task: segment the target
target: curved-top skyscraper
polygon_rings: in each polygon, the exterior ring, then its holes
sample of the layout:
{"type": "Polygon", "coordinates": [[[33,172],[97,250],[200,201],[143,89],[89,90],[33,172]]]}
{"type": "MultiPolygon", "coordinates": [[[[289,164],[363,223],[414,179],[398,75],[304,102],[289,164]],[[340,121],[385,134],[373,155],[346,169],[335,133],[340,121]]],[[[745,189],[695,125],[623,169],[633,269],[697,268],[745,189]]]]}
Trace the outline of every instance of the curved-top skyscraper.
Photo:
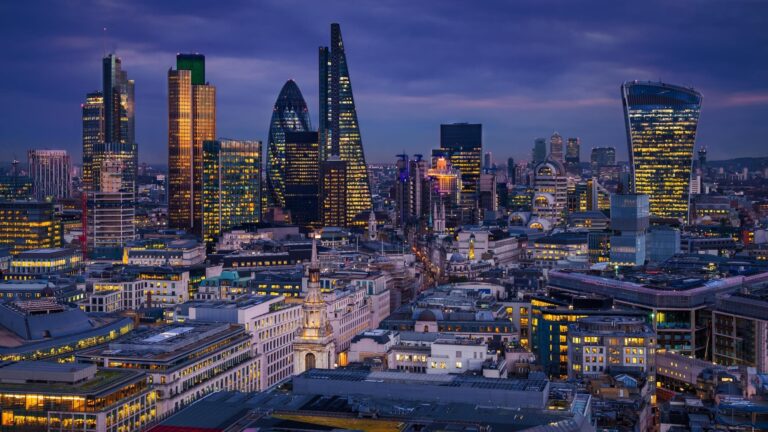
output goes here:
{"type": "Polygon", "coordinates": [[[333,23],[331,27],[331,46],[319,48],[319,67],[320,89],[319,100],[320,106],[319,119],[320,153],[321,161],[326,161],[332,156],[336,156],[347,165],[346,183],[347,191],[347,224],[351,223],[359,213],[371,210],[372,204],[367,170],[346,57],[339,24],[333,23]]]}
{"type": "Polygon", "coordinates": [[[267,163],[267,191],[270,204],[285,208],[285,142],[286,132],[304,132],[312,130],[307,105],[296,83],[292,80],[288,80],[282,88],[275,103],[270,123],[269,133],[267,163]]]}
{"type": "Polygon", "coordinates": [[[690,183],[694,146],[702,99],[702,95],[693,89],[657,82],[630,81],[621,85],[630,159],[632,173],[632,187],[635,193],[649,195],[650,211],[654,216],[676,218],[687,222],[688,218],[690,183]]]}

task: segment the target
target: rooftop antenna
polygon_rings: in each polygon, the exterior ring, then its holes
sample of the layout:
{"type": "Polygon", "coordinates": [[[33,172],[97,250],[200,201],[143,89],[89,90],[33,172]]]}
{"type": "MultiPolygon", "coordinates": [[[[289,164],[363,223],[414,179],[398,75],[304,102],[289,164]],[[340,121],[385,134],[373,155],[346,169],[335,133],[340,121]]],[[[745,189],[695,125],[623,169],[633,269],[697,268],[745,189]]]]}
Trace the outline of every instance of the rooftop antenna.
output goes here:
{"type": "Polygon", "coordinates": [[[107,28],[105,25],[102,30],[102,37],[103,53],[103,57],[106,57],[107,53],[107,46],[106,48],[107,42],[106,43],[107,35],[107,28]]]}

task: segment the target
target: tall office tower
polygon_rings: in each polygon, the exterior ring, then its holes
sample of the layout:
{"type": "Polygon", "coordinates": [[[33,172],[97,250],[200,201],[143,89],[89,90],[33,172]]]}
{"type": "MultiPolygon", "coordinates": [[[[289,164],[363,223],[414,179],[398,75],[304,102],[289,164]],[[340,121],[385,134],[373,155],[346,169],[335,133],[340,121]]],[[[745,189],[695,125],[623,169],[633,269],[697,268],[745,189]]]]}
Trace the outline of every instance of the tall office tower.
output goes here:
{"type": "Polygon", "coordinates": [[[82,111],[82,176],[81,180],[85,191],[91,190],[93,186],[92,164],[94,148],[97,144],[104,142],[104,111],[103,94],[100,92],[87,93],[85,103],[81,105],[82,111]]]}
{"type": "Polygon", "coordinates": [[[611,225],[612,235],[610,239],[610,261],[616,265],[635,266],[644,264],[646,257],[646,231],[649,225],[649,196],[641,194],[612,194],[611,199],[611,225]]]}
{"type": "Polygon", "coordinates": [[[567,203],[568,181],[563,165],[559,162],[548,158],[545,162],[541,163],[534,168],[534,194],[532,202],[532,215],[535,220],[531,223],[531,227],[547,230],[552,227],[560,223],[563,219],[564,213],[567,203]]]}
{"type": "Polygon", "coordinates": [[[320,80],[319,111],[320,157],[324,162],[335,156],[346,163],[347,190],[346,217],[345,225],[352,222],[357,215],[364,212],[367,214],[372,207],[371,195],[367,169],[346,57],[339,24],[333,23],[331,27],[331,47],[320,47],[319,52],[319,76],[320,80]]]}
{"type": "Polygon", "coordinates": [[[698,151],[698,169],[703,173],[705,173],[707,166],[706,167],[707,161],[707,151],[706,147],[701,147],[698,151]]]}
{"type": "Polygon", "coordinates": [[[312,233],[312,246],[311,261],[307,271],[307,293],[302,306],[303,323],[293,345],[294,353],[294,374],[300,374],[315,368],[324,369],[334,369],[336,363],[335,359],[336,353],[332,327],[328,319],[328,309],[320,287],[320,267],[318,258],[316,241],[318,236],[312,233]]]}
{"type": "Polygon", "coordinates": [[[285,186],[285,208],[291,212],[292,223],[302,226],[318,226],[321,220],[319,208],[320,180],[319,141],[318,132],[285,132],[284,182],[285,186]]]}
{"type": "Polygon", "coordinates": [[[215,140],[216,130],[216,88],[205,81],[205,57],[199,54],[177,54],[177,70],[170,69],[168,73],[169,103],[168,161],[169,177],[169,204],[168,213],[169,227],[188,230],[200,235],[202,234],[202,211],[203,141],[215,140]]]}
{"type": "Polygon", "coordinates": [[[540,163],[545,161],[547,157],[547,153],[546,140],[543,138],[535,138],[534,145],[532,153],[532,163],[534,167],[540,163]]]}
{"type": "Polygon", "coordinates": [[[482,124],[455,123],[440,125],[440,136],[441,150],[447,157],[453,166],[461,172],[462,185],[461,196],[462,223],[473,223],[477,221],[478,195],[479,180],[482,160],[482,124]]]}
{"type": "Polygon", "coordinates": [[[320,202],[322,225],[328,227],[340,227],[347,226],[349,221],[348,202],[348,165],[346,161],[342,160],[337,156],[331,156],[326,160],[321,162],[321,169],[320,173],[321,185],[320,193],[321,197],[320,202]]]}
{"type": "Polygon", "coordinates": [[[514,158],[509,157],[507,163],[507,182],[511,184],[516,184],[517,180],[516,171],[516,167],[514,158]]]}
{"type": "Polygon", "coordinates": [[[15,255],[21,252],[34,249],[60,247],[62,243],[62,231],[61,222],[56,216],[53,203],[34,201],[0,201],[0,246],[11,248],[11,254],[15,255]]]}
{"type": "Polygon", "coordinates": [[[260,209],[261,175],[261,142],[223,139],[212,141],[205,141],[203,145],[202,206],[202,239],[209,244],[213,243],[222,232],[240,225],[259,222],[261,213],[260,209]]]}
{"type": "Polygon", "coordinates": [[[396,163],[396,176],[394,188],[395,208],[396,212],[395,225],[400,227],[424,221],[428,218],[430,209],[430,193],[427,161],[423,159],[422,154],[416,154],[412,160],[405,154],[400,154],[396,163]]]}
{"type": "Polygon", "coordinates": [[[632,188],[635,193],[649,195],[651,214],[661,217],[679,218],[684,221],[688,220],[690,183],[694,146],[702,99],[701,94],[692,89],[656,82],[645,82],[633,81],[622,84],[623,103],[626,123],[632,180],[632,188]]]}
{"type": "Polygon", "coordinates": [[[394,184],[394,193],[393,193],[395,204],[395,219],[394,223],[396,227],[403,227],[408,220],[410,211],[409,210],[410,201],[409,192],[409,183],[410,177],[409,172],[409,162],[407,154],[399,154],[396,164],[396,176],[394,184]]]}
{"type": "Polygon", "coordinates": [[[492,153],[487,151],[484,155],[483,164],[483,170],[488,171],[492,169],[493,168],[492,157],[492,153]]]}
{"type": "Polygon", "coordinates": [[[592,170],[596,173],[601,168],[605,166],[611,166],[616,165],[616,152],[614,147],[596,147],[591,150],[590,161],[592,170]]]}
{"type": "Polygon", "coordinates": [[[286,175],[285,162],[285,137],[287,132],[302,132],[311,130],[310,118],[306,103],[296,83],[292,80],[288,80],[282,88],[275,103],[270,123],[267,162],[267,180],[266,185],[267,197],[263,197],[267,200],[267,205],[285,207],[286,203],[284,196],[285,192],[285,185],[284,180],[286,175]]]}
{"type": "MultiPolygon", "coordinates": [[[[110,54],[103,58],[102,78],[103,124],[103,142],[110,144],[120,144],[124,147],[123,151],[131,154],[130,164],[124,166],[123,176],[131,179],[135,186],[138,163],[138,153],[135,138],[135,116],[134,81],[128,79],[127,72],[122,69],[122,62],[116,55],[110,54]]],[[[93,173],[93,179],[98,180],[99,174],[93,173]]],[[[102,166],[99,162],[93,161],[94,166],[102,166]]]]}
{"type": "Polygon", "coordinates": [[[566,164],[578,165],[580,162],[580,138],[567,138],[566,150],[565,159],[566,164]]]}
{"type": "Polygon", "coordinates": [[[71,180],[70,175],[71,167],[70,158],[66,150],[28,150],[29,173],[33,184],[33,195],[36,200],[41,201],[69,198],[71,186],[71,180]]]}
{"type": "Polygon", "coordinates": [[[480,209],[484,211],[498,211],[497,180],[496,182],[497,177],[495,173],[490,172],[488,173],[484,173],[480,175],[479,184],[479,193],[478,204],[480,209]]]}
{"type": "Polygon", "coordinates": [[[564,163],[563,140],[562,136],[558,132],[554,132],[550,139],[550,150],[549,157],[557,162],[564,163]]]}
{"type": "Polygon", "coordinates": [[[99,258],[120,259],[125,245],[136,238],[135,217],[135,186],[133,182],[133,176],[124,172],[133,165],[132,154],[122,154],[123,158],[113,157],[106,157],[100,162],[99,173],[98,189],[88,192],[87,201],[86,223],[87,227],[85,239],[88,256],[92,258],[99,258]]]}

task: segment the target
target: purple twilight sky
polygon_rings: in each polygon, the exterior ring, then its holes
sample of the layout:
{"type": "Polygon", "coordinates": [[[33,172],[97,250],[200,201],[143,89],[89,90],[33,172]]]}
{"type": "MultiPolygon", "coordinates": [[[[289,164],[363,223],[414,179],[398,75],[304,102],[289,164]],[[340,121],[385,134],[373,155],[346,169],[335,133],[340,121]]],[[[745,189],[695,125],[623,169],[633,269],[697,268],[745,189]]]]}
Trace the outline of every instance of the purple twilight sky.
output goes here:
{"type": "Polygon", "coordinates": [[[341,23],[366,156],[369,162],[392,161],[399,152],[427,153],[438,144],[440,123],[462,121],[483,123],[485,150],[492,151],[496,163],[508,158],[528,159],[534,138],[555,132],[582,138],[582,160],[587,159],[592,146],[616,146],[621,160],[627,156],[619,87],[624,80],[657,80],[696,87],[704,96],[698,139],[714,159],[742,156],[768,156],[768,1],[598,2],[548,1],[309,1],[287,0],[255,1],[119,1],[30,1],[0,4],[0,36],[3,59],[0,76],[0,162],[16,158],[25,161],[28,148],[64,148],[79,162],[81,142],[80,104],[87,92],[101,88],[100,61],[105,49],[116,52],[136,85],[136,129],[141,161],[165,165],[167,132],[166,71],[174,65],[176,52],[200,52],[207,56],[207,79],[218,88],[218,136],[266,141],[272,106],[284,80],[295,78],[308,103],[313,124],[317,125],[317,47],[329,43],[330,22],[341,23]]]}

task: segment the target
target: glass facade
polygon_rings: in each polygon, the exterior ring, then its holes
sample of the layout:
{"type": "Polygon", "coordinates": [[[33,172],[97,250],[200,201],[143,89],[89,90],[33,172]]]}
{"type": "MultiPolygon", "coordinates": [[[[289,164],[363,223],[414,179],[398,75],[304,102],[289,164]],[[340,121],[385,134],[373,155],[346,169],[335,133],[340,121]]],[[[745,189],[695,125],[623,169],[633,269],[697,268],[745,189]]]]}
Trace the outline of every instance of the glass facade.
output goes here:
{"type": "Polygon", "coordinates": [[[320,219],[318,206],[320,183],[319,142],[317,132],[286,132],[285,137],[285,206],[291,213],[293,223],[302,226],[308,226],[319,223],[320,219]]]}
{"type": "Polygon", "coordinates": [[[306,103],[297,85],[293,80],[288,80],[281,90],[273,109],[272,117],[270,122],[267,161],[267,180],[268,204],[281,207],[286,207],[285,190],[286,186],[285,181],[287,175],[286,170],[286,133],[311,131],[310,117],[306,103]]]}
{"type": "Polygon", "coordinates": [[[203,142],[216,139],[216,88],[209,84],[195,84],[204,80],[204,71],[200,73],[200,68],[205,66],[203,55],[178,54],[177,59],[177,70],[168,70],[169,121],[168,153],[169,177],[168,181],[169,205],[168,215],[169,227],[188,230],[200,235],[202,231],[202,212],[203,142]]]}
{"type": "Polygon", "coordinates": [[[651,214],[660,217],[676,218],[684,221],[688,219],[690,180],[691,176],[694,146],[702,99],[702,95],[692,89],[656,82],[642,82],[634,81],[622,84],[622,92],[634,193],[649,195],[651,214]]]}
{"type": "Polygon", "coordinates": [[[202,194],[203,240],[210,244],[224,231],[238,225],[260,222],[261,164],[261,141],[222,140],[216,141],[206,141],[203,145],[202,194]]]}
{"type": "Polygon", "coordinates": [[[333,23],[331,27],[331,47],[321,47],[319,52],[320,92],[319,98],[320,106],[319,118],[320,150],[321,161],[326,161],[332,156],[337,156],[346,163],[346,180],[347,184],[346,205],[346,220],[339,226],[345,226],[351,223],[358,214],[369,211],[372,206],[370,187],[367,170],[346,57],[339,24],[333,23]]]}
{"type": "Polygon", "coordinates": [[[348,166],[346,162],[336,157],[333,157],[321,163],[321,216],[323,225],[327,227],[332,226],[346,226],[348,213],[347,209],[349,196],[347,187],[348,173],[348,166]]]}
{"type": "Polygon", "coordinates": [[[11,248],[11,253],[14,255],[27,250],[45,248],[52,248],[61,246],[62,236],[61,223],[55,215],[53,203],[13,201],[0,202],[0,246],[6,246],[11,248]]]}
{"type": "Polygon", "coordinates": [[[456,124],[443,124],[440,128],[440,135],[441,149],[454,168],[458,169],[461,174],[461,198],[462,223],[474,223],[476,218],[479,184],[482,160],[482,124],[454,123],[456,124]]]}
{"type": "Polygon", "coordinates": [[[103,95],[100,91],[87,94],[85,102],[82,106],[82,164],[82,182],[84,190],[91,190],[93,184],[92,169],[91,167],[95,145],[104,141],[104,114],[103,95]]]}
{"type": "MultiPolygon", "coordinates": [[[[103,124],[101,128],[102,136],[101,144],[118,145],[123,146],[130,155],[130,163],[126,165],[126,176],[131,178],[134,185],[137,176],[138,160],[137,146],[135,140],[135,116],[134,81],[129,79],[126,71],[122,69],[121,59],[112,53],[103,58],[102,67],[103,90],[101,94],[102,107],[101,111],[103,124]]],[[[95,97],[92,109],[88,114],[93,117],[97,110],[95,102],[99,98],[95,97]]],[[[88,135],[93,136],[96,129],[94,124],[90,122],[88,135]]],[[[95,171],[97,153],[94,149],[93,160],[91,170],[95,171]]],[[[98,190],[96,174],[94,172],[92,179],[94,183],[93,189],[98,190]]],[[[84,107],[83,131],[84,137],[84,151],[85,149],[85,130],[86,124],[84,107]]]]}

